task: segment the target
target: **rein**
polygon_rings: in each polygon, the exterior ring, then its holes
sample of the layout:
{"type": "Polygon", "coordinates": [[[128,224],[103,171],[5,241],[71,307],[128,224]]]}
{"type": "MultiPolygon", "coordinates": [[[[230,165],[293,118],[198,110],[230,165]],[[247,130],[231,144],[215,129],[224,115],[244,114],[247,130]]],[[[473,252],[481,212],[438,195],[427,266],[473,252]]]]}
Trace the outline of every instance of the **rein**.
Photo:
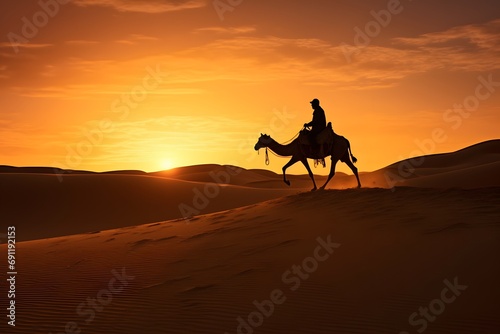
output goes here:
{"type": "MultiPolygon", "coordinates": [[[[268,147],[266,147],[265,156],[265,163],[266,165],[270,165],[269,153],[268,152],[268,147]]],[[[280,145],[283,145],[291,143],[294,140],[300,135],[300,130],[295,136],[288,141],[280,145]]],[[[272,152],[274,155],[279,157],[280,156],[273,152],[272,152]]],[[[260,150],[259,149],[258,154],[260,154],[260,150]]]]}

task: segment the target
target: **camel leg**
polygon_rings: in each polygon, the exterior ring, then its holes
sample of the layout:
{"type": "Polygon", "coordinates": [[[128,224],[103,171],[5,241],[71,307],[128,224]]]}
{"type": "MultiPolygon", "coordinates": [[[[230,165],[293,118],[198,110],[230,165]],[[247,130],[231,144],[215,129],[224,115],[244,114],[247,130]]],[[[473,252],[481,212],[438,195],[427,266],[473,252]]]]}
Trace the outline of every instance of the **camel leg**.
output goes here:
{"type": "Polygon", "coordinates": [[[320,189],[321,190],[325,189],[326,186],[335,174],[335,168],[337,163],[339,159],[337,158],[334,159],[332,156],[331,161],[331,169],[328,177],[325,183],[320,189]]]}
{"type": "Polygon", "coordinates": [[[308,163],[307,158],[305,158],[301,160],[301,161],[304,165],[308,172],[310,177],[312,180],[314,187],[312,190],[313,191],[317,190],[317,187],[315,182],[314,175],[308,163]]]}
{"type": "Polygon", "coordinates": [[[297,162],[299,160],[294,156],[292,156],[291,160],[282,168],[283,172],[284,181],[289,187],[291,182],[286,179],[286,169],[288,168],[297,162]]]}
{"type": "Polygon", "coordinates": [[[358,184],[357,188],[361,188],[361,185],[358,173],[358,170],[351,161],[350,158],[349,160],[345,162],[350,168],[353,172],[356,177],[358,184]]]}

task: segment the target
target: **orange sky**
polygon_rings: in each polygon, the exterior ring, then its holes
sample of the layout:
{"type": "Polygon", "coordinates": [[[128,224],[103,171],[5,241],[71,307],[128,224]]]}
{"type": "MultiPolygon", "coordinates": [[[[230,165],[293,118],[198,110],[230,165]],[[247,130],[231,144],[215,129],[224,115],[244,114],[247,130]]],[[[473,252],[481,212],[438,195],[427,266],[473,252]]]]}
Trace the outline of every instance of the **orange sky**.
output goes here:
{"type": "MultiPolygon", "coordinates": [[[[53,17],[44,14],[38,1],[3,1],[0,5],[0,104],[0,164],[22,166],[53,166],[65,168],[94,170],[137,169],[152,171],[178,166],[209,163],[234,164],[247,168],[269,168],[278,172],[288,159],[271,157],[271,166],[265,167],[263,151],[259,156],[252,148],[261,132],[269,133],[279,142],[288,141],[311,117],[310,99],[318,97],[335,130],[350,139],[360,170],[370,171],[411,156],[451,151],[482,141],[499,137],[500,110],[500,6],[497,1],[442,0],[397,1],[305,0],[243,1],[234,8],[228,5],[237,1],[218,0],[218,11],[211,0],[74,0],[67,4],[43,0],[53,17]],[[441,133],[438,140],[431,140],[436,129],[441,133]],[[35,19],[39,27],[24,27],[35,19]],[[374,13],[379,16],[380,23],[375,22],[374,13]],[[368,34],[359,38],[359,30],[368,34]]],[[[301,165],[290,169],[290,173],[306,173],[301,165]]],[[[327,169],[316,169],[315,173],[326,173],[327,169]]]]}

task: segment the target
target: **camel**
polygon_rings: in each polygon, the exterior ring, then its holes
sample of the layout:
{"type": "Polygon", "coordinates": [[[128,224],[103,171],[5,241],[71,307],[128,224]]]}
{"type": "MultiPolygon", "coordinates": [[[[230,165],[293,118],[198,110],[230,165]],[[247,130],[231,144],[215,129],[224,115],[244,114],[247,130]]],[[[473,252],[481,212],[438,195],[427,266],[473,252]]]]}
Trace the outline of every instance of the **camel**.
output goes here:
{"type": "Polygon", "coordinates": [[[314,185],[313,191],[317,190],[315,179],[307,159],[319,159],[331,156],[332,163],[329,175],[324,185],[320,187],[320,191],[324,189],[335,174],[335,169],[336,165],[339,160],[347,164],[353,172],[356,177],[359,189],[361,185],[359,178],[358,169],[353,165],[358,161],[352,154],[350,143],[346,138],[335,134],[333,138],[333,143],[323,156],[315,155],[312,151],[310,145],[304,145],[302,135],[298,137],[290,143],[286,145],[279,144],[267,134],[262,134],[254,148],[256,151],[262,148],[268,148],[279,156],[291,156],[291,160],[282,168],[284,181],[288,186],[292,185],[286,177],[286,169],[299,161],[303,163],[314,185]]]}

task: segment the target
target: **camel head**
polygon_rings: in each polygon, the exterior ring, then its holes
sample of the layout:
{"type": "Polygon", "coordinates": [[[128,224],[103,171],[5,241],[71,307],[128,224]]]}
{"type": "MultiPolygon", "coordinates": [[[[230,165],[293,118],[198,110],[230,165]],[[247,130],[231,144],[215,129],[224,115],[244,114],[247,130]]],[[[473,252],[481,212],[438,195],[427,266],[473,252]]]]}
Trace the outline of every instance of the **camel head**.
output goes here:
{"type": "Polygon", "coordinates": [[[268,146],[271,142],[272,138],[268,135],[264,134],[261,133],[261,135],[258,140],[254,148],[256,151],[262,148],[268,147],[268,146]]]}

